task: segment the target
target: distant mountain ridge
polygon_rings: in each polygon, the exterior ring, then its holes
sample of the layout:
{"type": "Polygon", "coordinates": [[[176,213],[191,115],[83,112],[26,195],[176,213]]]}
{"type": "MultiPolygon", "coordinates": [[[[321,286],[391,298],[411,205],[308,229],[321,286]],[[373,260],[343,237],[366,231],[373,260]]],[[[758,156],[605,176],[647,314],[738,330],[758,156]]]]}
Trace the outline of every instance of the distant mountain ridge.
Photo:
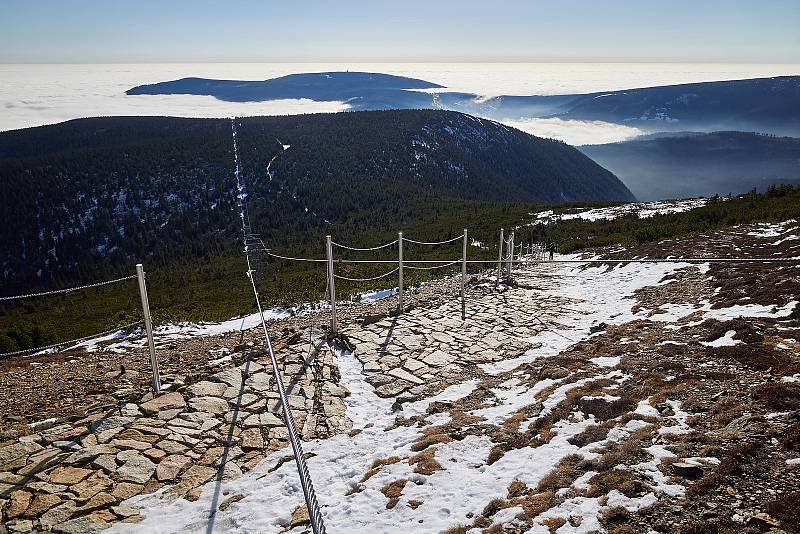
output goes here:
{"type": "MultiPolygon", "coordinates": [[[[241,255],[236,245],[240,230],[237,213],[231,123],[229,119],[183,119],[164,117],[85,118],[55,125],[0,133],[0,195],[4,204],[5,223],[0,228],[0,277],[7,292],[94,278],[114,272],[128,272],[133,262],[146,260],[150,265],[167,265],[215,255],[241,255]]],[[[401,110],[397,111],[243,118],[236,120],[242,175],[247,185],[250,215],[267,244],[286,247],[312,242],[321,243],[326,232],[363,234],[401,228],[406,223],[454,217],[443,203],[448,199],[469,199],[482,202],[555,202],[585,200],[633,200],[633,195],[615,176],[572,147],[561,142],[537,138],[501,124],[453,112],[401,110]]]]}
{"type": "Polygon", "coordinates": [[[227,101],[262,101],[283,98],[307,98],[312,100],[345,102],[354,110],[399,109],[421,108],[453,110],[494,119],[557,118],[576,120],[597,120],[634,126],[649,132],[668,130],[696,130],[700,131],[737,130],[758,131],[800,136],[800,76],[791,76],[694,83],[590,93],[547,96],[499,96],[485,99],[476,94],[448,91],[440,85],[423,80],[375,73],[345,72],[296,74],[259,82],[214,80],[191,78],[134,87],[126,92],[130,95],[155,94],[186,94],[209,95],[227,101]]]}
{"type": "Polygon", "coordinates": [[[640,200],[646,200],[745,193],[755,187],[761,191],[774,184],[800,184],[800,139],[741,132],[717,132],[705,134],[690,132],[673,134],[660,134],[618,143],[580,146],[580,150],[604,167],[615,173],[640,200]]]}

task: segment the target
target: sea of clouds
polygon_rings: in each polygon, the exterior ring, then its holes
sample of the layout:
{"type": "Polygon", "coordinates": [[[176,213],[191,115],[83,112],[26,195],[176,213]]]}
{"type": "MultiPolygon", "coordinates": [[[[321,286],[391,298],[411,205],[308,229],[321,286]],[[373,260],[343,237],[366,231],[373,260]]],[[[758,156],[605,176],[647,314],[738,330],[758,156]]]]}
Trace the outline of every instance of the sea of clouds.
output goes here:
{"type": "MultiPolygon", "coordinates": [[[[0,131],[50,124],[72,119],[93,116],[165,115],[187,117],[216,117],[293,114],[344,111],[349,108],[344,102],[317,102],[309,100],[288,100],[240,103],[221,101],[209,96],[179,95],[126,95],[125,91],[133,86],[170,80],[191,76],[220,79],[261,80],[294,73],[349,70],[387,73],[423,79],[443,85],[447,90],[468,92],[487,97],[502,95],[542,95],[616,90],[637,87],[782,75],[800,72],[798,65],[666,64],[573,64],[476,63],[454,64],[435,63],[409,64],[396,63],[380,64],[258,64],[258,63],[194,64],[35,65],[0,64],[0,131]]],[[[572,121],[557,119],[523,118],[505,123],[535,135],[556,138],[575,145],[622,141],[640,134],[636,128],[596,121],[572,121]]]]}

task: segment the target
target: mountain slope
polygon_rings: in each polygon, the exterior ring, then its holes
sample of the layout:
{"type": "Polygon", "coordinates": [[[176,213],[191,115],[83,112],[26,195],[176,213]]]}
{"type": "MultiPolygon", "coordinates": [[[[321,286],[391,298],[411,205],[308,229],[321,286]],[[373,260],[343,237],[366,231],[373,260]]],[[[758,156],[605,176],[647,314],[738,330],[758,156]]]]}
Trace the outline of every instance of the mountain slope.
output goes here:
{"type": "Polygon", "coordinates": [[[681,134],[674,136],[661,136],[610,144],[583,146],[579,149],[604,167],[611,170],[642,200],[745,193],[755,187],[762,191],[771,184],[788,183],[800,184],[800,139],[739,132],[716,132],[708,134],[681,134]]]}
{"type": "MultiPolygon", "coordinates": [[[[238,255],[239,224],[237,218],[231,124],[230,120],[127,117],[87,119],[0,134],[0,193],[7,218],[0,232],[0,270],[6,292],[99,278],[100,273],[127,272],[137,260],[153,265],[187,264],[200,257],[238,255]]],[[[431,111],[377,112],[237,119],[239,149],[253,225],[269,245],[295,245],[318,241],[334,228],[340,235],[395,231],[404,224],[420,224],[446,213],[446,199],[470,199],[475,202],[554,202],[578,200],[631,200],[633,196],[618,179],[572,147],[560,142],[540,139],[502,125],[451,112],[431,111]]]]}
{"type": "Polygon", "coordinates": [[[525,117],[555,117],[574,120],[596,120],[631,125],[649,131],[674,130],[745,130],[800,136],[800,76],[791,76],[696,83],[629,89],[598,93],[543,96],[501,96],[485,99],[476,94],[451,92],[436,84],[423,80],[373,73],[328,72],[299,74],[263,81],[233,81],[190,78],[135,87],[128,90],[127,94],[185,94],[210,95],[222,100],[235,101],[261,101],[285,98],[345,102],[354,110],[429,108],[454,110],[494,119],[517,119],[525,117]]]}

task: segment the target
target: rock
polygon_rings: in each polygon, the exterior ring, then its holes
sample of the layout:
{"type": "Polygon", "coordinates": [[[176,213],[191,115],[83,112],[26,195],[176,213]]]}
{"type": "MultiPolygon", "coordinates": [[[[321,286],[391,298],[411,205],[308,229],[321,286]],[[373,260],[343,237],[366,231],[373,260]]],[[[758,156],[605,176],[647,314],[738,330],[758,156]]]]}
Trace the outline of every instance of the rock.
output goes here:
{"type": "Polygon", "coordinates": [[[448,354],[440,350],[437,350],[422,359],[424,363],[430,366],[436,367],[440,367],[448,364],[454,361],[455,357],[448,354]]]}
{"type": "Polygon", "coordinates": [[[229,368],[213,375],[212,378],[233,388],[241,389],[243,379],[241,371],[239,368],[229,368]]]}
{"type": "Polygon", "coordinates": [[[56,525],[66,521],[76,512],[76,504],[72,501],[67,501],[62,504],[54,507],[40,516],[39,523],[43,530],[51,530],[56,525]]]}
{"type": "Polygon", "coordinates": [[[310,524],[310,519],[306,505],[301,505],[296,508],[292,513],[291,521],[290,525],[290,529],[293,529],[297,527],[308,525],[310,524]]]}
{"type": "MultiPolygon", "coordinates": [[[[132,417],[116,416],[109,416],[111,417],[102,418],[93,422],[90,426],[91,431],[97,434],[105,432],[105,431],[122,427],[131,423],[136,419],[132,417]]],[[[98,434],[98,441],[104,442],[98,434]]]]}
{"type": "Polygon", "coordinates": [[[758,527],[767,528],[777,528],[781,526],[781,522],[767,514],[762,512],[754,515],[747,520],[747,525],[753,525],[758,527]]]}
{"type": "Polygon", "coordinates": [[[189,449],[187,446],[181,443],[171,440],[164,440],[155,445],[161,450],[168,454],[175,454],[184,452],[189,449]]]}
{"type": "Polygon", "coordinates": [[[115,439],[110,443],[116,448],[125,450],[126,449],[133,449],[139,451],[143,451],[152,447],[151,443],[134,440],[122,439],[115,439]]]}
{"type": "Polygon", "coordinates": [[[228,509],[233,503],[240,501],[245,497],[240,494],[234,494],[224,500],[218,507],[219,511],[224,511],[228,509]]]}
{"type": "Polygon", "coordinates": [[[22,490],[17,490],[11,493],[9,501],[5,513],[7,519],[13,519],[22,516],[26,511],[31,503],[33,497],[30,492],[22,490]]]}
{"type": "Polygon", "coordinates": [[[702,477],[703,473],[702,467],[697,465],[683,462],[678,462],[670,464],[674,473],[677,475],[685,478],[694,479],[702,477]]]}
{"type": "Polygon", "coordinates": [[[23,519],[14,519],[16,520],[9,521],[0,525],[4,529],[4,533],[7,526],[8,532],[17,533],[26,533],[33,532],[33,524],[31,520],[23,519]]]}
{"type": "Polygon", "coordinates": [[[113,489],[111,493],[118,501],[123,501],[129,498],[139,494],[143,491],[143,485],[124,482],[116,485],[113,489]]]}
{"type": "Polygon", "coordinates": [[[191,399],[189,404],[191,408],[199,412],[215,414],[219,414],[227,412],[230,409],[227,400],[217,397],[209,396],[204,396],[202,397],[196,397],[191,399]]]}
{"type": "Polygon", "coordinates": [[[202,487],[195,487],[190,490],[186,493],[184,497],[187,501],[194,502],[198,500],[202,493],[202,487]]]}
{"type": "Polygon", "coordinates": [[[142,451],[142,454],[150,459],[155,461],[159,461],[165,457],[166,453],[160,449],[155,448],[152,448],[142,451]]]}
{"type": "Polygon", "coordinates": [[[117,451],[112,445],[100,444],[86,447],[73,453],[64,460],[64,463],[71,465],[82,465],[91,461],[101,455],[117,454],[117,451]]]}
{"type": "Polygon", "coordinates": [[[191,463],[190,459],[184,456],[178,455],[172,455],[166,457],[160,461],[156,468],[156,479],[159,481],[170,481],[175,480],[182,470],[191,463]]]}
{"type": "Polygon", "coordinates": [[[273,413],[265,412],[264,413],[251,415],[242,421],[242,425],[244,429],[250,428],[283,426],[283,421],[273,413]]]}
{"type": "Polygon", "coordinates": [[[45,493],[41,493],[36,495],[31,503],[28,507],[24,515],[31,518],[39,518],[43,513],[61,503],[61,498],[56,495],[45,493]]]}
{"type": "Polygon", "coordinates": [[[57,467],[50,473],[49,482],[55,484],[73,485],[78,483],[90,475],[92,471],[88,469],[73,467],[57,467]]]}
{"type": "Polygon", "coordinates": [[[102,455],[93,460],[91,464],[93,468],[94,467],[102,469],[107,472],[110,473],[114,472],[117,468],[116,458],[115,460],[116,453],[114,454],[102,455]]]}
{"type": "Polygon", "coordinates": [[[78,501],[87,501],[102,491],[108,490],[112,485],[112,481],[108,476],[101,472],[96,472],[83,481],[71,487],[70,491],[75,494],[78,501]]]}
{"type": "Polygon", "coordinates": [[[193,465],[181,476],[180,482],[171,488],[171,491],[178,495],[184,494],[193,488],[195,488],[202,485],[216,475],[217,469],[205,466],[193,465]]]}
{"type": "Polygon", "coordinates": [[[111,495],[105,492],[99,492],[84,505],[77,509],[78,513],[83,513],[103,509],[116,502],[116,499],[111,495]]]}
{"type": "Polygon", "coordinates": [[[410,382],[414,384],[423,384],[424,381],[402,368],[396,368],[389,371],[388,374],[395,377],[405,381],[410,382]]]}
{"type": "Polygon", "coordinates": [[[126,518],[135,516],[139,514],[139,512],[137,508],[130,506],[119,505],[121,506],[112,506],[110,509],[115,515],[122,518],[126,518]]]}
{"type": "Polygon", "coordinates": [[[143,432],[137,428],[127,428],[115,436],[116,439],[121,440],[132,440],[140,442],[145,442],[151,444],[156,442],[159,440],[159,436],[166,436],[169,432],[164,429],[149,428],[150,432],[148,433],[143,432]]]}
{"type": "Polygon", "coordinates": [[[187,406],[183,396],[177,392],[172,392],[170,393],[163,394],[151,400],[141,404],[140,409],[147,414],[153,414],[164,410],[177,409],[183,409],[187,406]]]}
{"type": "Polygon", "coordinates": [[[66,521],[57,525],[52,528],[52,531],[57,534],[95,534],[101,532],[106,526],[93,521],[86,517],[81,517],[66,521]]]}
{"type": "Polygon", "coordinates": [[[241,440],[241,447],[246,450],[261,449],[263,448],[264,444],[263,438],[260,429],[255,428],[244,429],[240,436],[241,440]]]}
{"type": "Polygon", "coordinates": [[[43,450],[43,446],[30,442],[19,442],[0,448],[0,465],[8,464],[23,457],[43,450]]]}
{"type": "Polygon", "coordinates": [[[124,451],[117,456],[125,463],[111,476],[116,480],[122,482],[131,482],[141,484],[146,483],[151,477],[157,466],[146,457],[135,451],[124,451]]]}
{"type": "Polygon", "coordinates": [[[202,381],[189,386],[188,391],[194,396],[209,396],[218,397],[222,396],[227,388],[226,384],[218,382],[202,381]]]}

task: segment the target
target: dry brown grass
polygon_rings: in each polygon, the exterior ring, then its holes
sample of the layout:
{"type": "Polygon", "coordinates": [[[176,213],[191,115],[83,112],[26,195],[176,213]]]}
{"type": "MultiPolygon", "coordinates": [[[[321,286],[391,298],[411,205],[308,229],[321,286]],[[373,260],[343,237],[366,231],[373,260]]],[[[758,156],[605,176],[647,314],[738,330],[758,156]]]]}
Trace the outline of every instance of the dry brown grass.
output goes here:
{"type": "Polygon", "coordinates": [[[592,477],[589,481],[590,488],[586,494],[590,497],[598,497],[606,494],[613,490],[617,490],[629,497],[634,497],[643,493],[649,489],[649,486],[640,481],[638,477],[629,471],[617,469],[612,469],[598,474],[592,477]]]}
{"type": "Polygon", "coordinates": [[[398,479],[382,488],[381,492],[387,497],[388,501],[386,507],[388,509],[394,508],[398,502],[404,488],[407,483],[407,479],[398,479]]]}
{"type": "Polygon", "coordinates": [[[442,465],[434,458],[434,456],[437,450],[435,447],[430,447],[408,459],[409,465],[414,465],[414,472],[419,474],[430,475],[435,472],[443,469],[442,465]]]}
{"type": "Polygon", "coordinates": [[[623,442],[614,445],[598,459],[594,461],[594,466],[597,471],[606,471],[620,465],[628,465],[634,463],[638,457],[642,455],[642,447],[640,442],[629,438],[623,442]]]}
{"type": "Polygon", "coordinates": [[[614,426],[614,422],[607,421],[600,425],[593,424],[588,426],[583,432],[571,437],[567,441],[570,443],[579,447],[583,447],[591,443],[594,443],[605,439],[610,429],[614,426]]]}
{"type": "Polygon", "coordinates": [[[435,444],[444,443],[449,443],[453,439],[446,434],[440,433],[427,435],[422,436],[414,443],[410,447],[413,452],[419,452],[435,444]]]}
{"type": "Polygon", "coordinates": [[[785,527],[797,527],[800,516],[800,492],[794,492],[778,497],[767,504],[767,513],[781,521],[785,527]]]}
{"type": "Polygon", "coordinates": [[[417,508],[423,504],[423,502],[418,500],[413,499],[408,501],[408,506],[413,509],[416,510],[417,508]]]}
{"type": "Polygon", "coordinates": [[[401,457],[396,456],[389,457],[377,460],[374,461],[371,467],[363,476],[361,482],[365,482],[380,471],[380,468],[386,465],[389,465],[397,463],[401,461],[401,457]]]}
{"type": "Polygon", "coordinates": [[[792,410],[800,408],[800,384],[796,383],[766,383],[755,387],[752,391],[753,398],[763,403],[769,408],[775,410],[792,410]]]}
{"type": "Polygon", "coordinates": [[[566,524],[566,520],[562,518],[548,518],[540,522],[541,524],[548,528],[550,533],[553,534],[561,527],[566,524]]]}
{"type": "Polygon", "coordinates": [[[500,459],[504,456],[505,452],[504,448],[498,445],[493,447],[490,452],[486,461],[487,465],[491,465],[500,459]]]}
{"type": "Polygon", "coordinates": [[[491,517],[501,509],[503,508],[506,503],[506,501],[500,498],[495,498],[490,500],[484,508],[481,515],[485,517],[491,517]]]}
{"type": "Polygon", "coordinates": [[[512,499],[518,497],[522,495],[528,491],[528,486],[524,483],[518,480],[514,480],[508,487],[507,495],[507,499],[512,499]]]}
{"type": "Polygon", "coordinates": [[[443,531],[443,534],[465,534],[472,528],[471,525],[466,525],[460,524],[443,531]]]}
{"type": "Polygon", "coordinates": [[[581,467],[585,464],[582,456],[575,454],[571,454],[561,459],[557,467],[553,470],[540,481],[537,488],[539,492],[550,491],[557,491],[562,488],[568,487],[586,470],[581,467]]]}
{"type": "Polygon", "coordinates": [[[511,501],[512,505],[523,507],[524,512],[520,517],[522,520],[530,522],[537,516],[555,505],[556,501],[555,493],[551,490],[534,494],[528,493],[511,501]]]}
{"type": "Polygon", "coordinates": [[[345,496],[349,496],[354,494],[359,493],[365,489],[365,485],[353,482],[350,482],[348,490],[345,492],[345,496]]]}

